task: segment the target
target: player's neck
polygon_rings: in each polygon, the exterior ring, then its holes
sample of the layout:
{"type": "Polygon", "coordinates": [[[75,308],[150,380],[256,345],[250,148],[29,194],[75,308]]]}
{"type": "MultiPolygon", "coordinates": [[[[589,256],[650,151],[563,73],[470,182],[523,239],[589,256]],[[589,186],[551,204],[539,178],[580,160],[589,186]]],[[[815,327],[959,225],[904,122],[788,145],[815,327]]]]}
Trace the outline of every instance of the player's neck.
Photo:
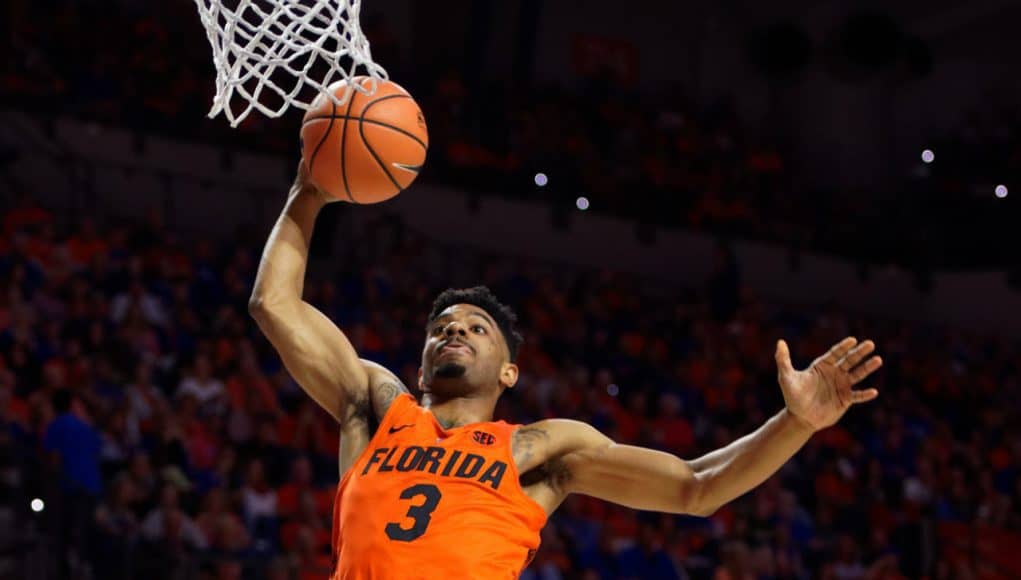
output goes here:
{"type": "Polygon", "coordinates": [[[434,393],[425,393],[422,398],[422,406],[430,410],[442,426],[447,429],[474,423],[492,421],[495,402],[486,396],[462,396],[445,398],[434,393]]]}

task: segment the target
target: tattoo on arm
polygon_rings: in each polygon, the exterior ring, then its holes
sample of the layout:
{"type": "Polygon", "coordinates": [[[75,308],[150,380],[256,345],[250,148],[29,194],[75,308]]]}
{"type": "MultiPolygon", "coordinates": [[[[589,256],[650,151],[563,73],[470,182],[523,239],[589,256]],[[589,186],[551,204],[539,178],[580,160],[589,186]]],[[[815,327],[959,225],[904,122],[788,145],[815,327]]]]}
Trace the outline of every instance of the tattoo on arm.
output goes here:
{"type": "Polygon", "coordinates": [[[373,406],[375,410],[377,419],[381,421],[392,403],[398,396],[409,391],[400,381],[394,381],[386,380],[379,384],[372,392],[373,406]]]}
{"type": "Polygon", "coordinates": [[[513,436],[512,449],[512,455],[515,462],[519,467],[529,465],[536,451],[535,447],[549,441],[549,435],[545,430],[533,427],[522,427],[517,430],[513,436]]]}

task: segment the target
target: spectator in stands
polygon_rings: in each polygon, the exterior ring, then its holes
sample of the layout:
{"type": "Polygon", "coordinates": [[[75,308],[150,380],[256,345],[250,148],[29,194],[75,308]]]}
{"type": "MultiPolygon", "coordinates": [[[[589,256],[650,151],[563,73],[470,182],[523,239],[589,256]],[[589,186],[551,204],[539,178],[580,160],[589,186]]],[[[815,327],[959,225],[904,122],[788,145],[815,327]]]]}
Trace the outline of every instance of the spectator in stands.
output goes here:
{"type": "Polygon", "coordinates": [[[111,319],[116,324],[122,324],[130,311],[135,310],[147,324],[163,328],[167,323],[167,318],[161,302],[153,295],[147,291],[141,279],[133,279],[130,284],[128,291],[115,296],[110,306],[111,319]]]}
{"type": "Polygon", "coordinates": [[[721,550],[721,565],[715,570],[714,580],[754,580],[756,576],[753,571],[749,547],[745,542],[735,541],[724,546],[721,550]]]}
{"type": "Polygon", "coordinates": [[[673,580],[682,578],[674,564],[667,553],[663,548],[660,533],[655,524],[649,521],[645,521],[640,524],[638,532],[637,543],[633,546],[621,551],[618,556],[617,569],[622,577],[636,580],[646,578],[658,578],[666,580],[673,580]]]}
{"type": "Polygon", "coordinates": [[[194,359],[191,373],[182,380],[177,389],[175,395],[178,399],[190,396],[194,398],[204,416],[222,413],[226,408],[226,391],[223,382],[213,376],[211,363],[208,356],[204,354],[198,354],[194,359]]]}
{"type": "Polygon", "coordinates": [[[55,391],[52,398],[53,411],[56,416],[46,429],[43,445],[50,453],[58,475],[61,492],[61,518],[64,524],[61,536],[63,541],[57,553],[66,554],[69,549],[73,558],[83,556],[87,537],[87,527],[102,489],[99,464],[101,443],[99,432],[77,414],[74,409],[75,397],[70,390],[61,388],[55,391]]]}
{"type": "Polygon", "coordinates": [[[138,491],[128,477],[121,475],[110,486],[106,499],[95,509],[95,537],[89,542],[93,551],[92,560],[97,568],[96,572],[99,577],[120,580],[127,580],[133,577],[132,570],[132,557],[140,537],[140,523],[131,505],[137,501],[138,491]]]}
{"type": "Polygon", "coordinates": [[[263,461],[259,459],[254,459],[248,464],[244,486],[241,489],[242,511],[246,525],[256,543],[261,543],[265,547],[276,546],[279,532],[279,526],[276,491],[270,487],[267,480],[263,461]]]}
{"type": "Polygon", "coordinates": [[[221,554],[241,554],[247,549],[250,543],[250,536],[242,520],[229,505],[228,495],[223,488],[215,488],[208,491],[203,501],[203,507],[195,521],[197,525],[207,540],[211,550],[221,554]]]}
{"type": "Polygon", "coordinates": [[[205,535],[189,515],[182,511],[179,505],[179,493],[175,484],[167,483],[160,490],[158,506],[151,510],[144,519],[141,529],[144,539],[156,545],[161,549],[175,555],[188,550],[202,550],[207,548],[208,541],[205,535]]]}

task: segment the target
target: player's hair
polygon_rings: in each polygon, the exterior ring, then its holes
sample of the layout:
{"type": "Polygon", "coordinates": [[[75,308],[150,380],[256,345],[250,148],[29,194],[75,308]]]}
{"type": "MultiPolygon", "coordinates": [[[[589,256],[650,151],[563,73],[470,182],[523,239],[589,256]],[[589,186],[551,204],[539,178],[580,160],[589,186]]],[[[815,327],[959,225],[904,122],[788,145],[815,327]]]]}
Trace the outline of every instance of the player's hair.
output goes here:
{"type": "Polygon", "coordinates": [[[445,309],[457,304],[468,304],[476,306],[482,309],[492,317],[504,336],[510,355],[510,362],[516,361],[520,345],[523,341],[523,337],[517,329],[517,315],[510,307],[500,302],[487,286],[476,286],[471,288],[463,289],[448,288],[439,294],[433,302],[432,309],[428,317],[428,324],[432,323],[445,309]]]}

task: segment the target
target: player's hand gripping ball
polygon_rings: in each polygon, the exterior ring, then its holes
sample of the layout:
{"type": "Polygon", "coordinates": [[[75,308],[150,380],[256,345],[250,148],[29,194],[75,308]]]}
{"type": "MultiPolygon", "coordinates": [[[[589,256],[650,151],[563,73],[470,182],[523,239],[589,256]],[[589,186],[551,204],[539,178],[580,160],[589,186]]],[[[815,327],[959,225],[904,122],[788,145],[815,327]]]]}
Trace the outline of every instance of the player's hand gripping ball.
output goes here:
{"type": "MultiPolygon", "coordinates": [[[[394,197],[413,182],[424,164],[428,147],[428,134],[425,120],[420,108],[408,92],[396,83],[382,80],[371,97],[353,89],[347,102],[339,106],[321,94],[304,116],[301,131],[302,153],[313,183],[334,199],[362,204],[378,203],[394,197]]],[[[328,88],[338,95],[343,95],[347,81],[339,81],[328,88]]],[[[369,89],[373,82],[369,77],[359,76],[351,80],[369,89]]]]}

